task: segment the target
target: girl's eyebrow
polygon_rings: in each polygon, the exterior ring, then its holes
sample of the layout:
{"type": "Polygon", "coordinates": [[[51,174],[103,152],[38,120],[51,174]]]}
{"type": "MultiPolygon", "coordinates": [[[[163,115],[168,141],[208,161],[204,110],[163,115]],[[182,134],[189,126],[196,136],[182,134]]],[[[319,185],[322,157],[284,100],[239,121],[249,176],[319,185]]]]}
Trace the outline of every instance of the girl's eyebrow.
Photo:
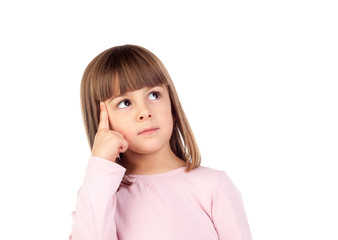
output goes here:
{"type": "Polygon", "coordinates": [[[108,104],[112,103],[110,102],[117,98],[124,96],[126,94],[119,94],[121,95],[113,96],[108,102],[108,104]]]}

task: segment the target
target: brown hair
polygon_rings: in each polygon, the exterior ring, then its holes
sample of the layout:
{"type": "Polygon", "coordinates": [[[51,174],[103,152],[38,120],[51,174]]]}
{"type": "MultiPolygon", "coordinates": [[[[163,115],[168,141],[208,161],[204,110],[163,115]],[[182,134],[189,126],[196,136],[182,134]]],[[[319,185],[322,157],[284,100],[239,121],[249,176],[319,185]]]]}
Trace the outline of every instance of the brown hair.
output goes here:
{"type": "MultiPolygon", "coordinates": [[[[181,105],[173,83],[166,69],[160,60],[150,51],[142,47],[134,45],[126,45],[122,46],[117,46],[106,50],[101,53],[92,60],[87,67],[84,72],[81,84],[81,109],[88,141],[91,149],[92,149],[96,132],[98,128],[100,112],[99,103],[120,94],[130,91],[137,90],[144,87],[152,87],[160,85],[166,85],[171,100],[172,114],[175,120],[172,135],[170,139],[170,145],[173,152],[186,163],[186,170],[187,172],[199,166],[201,161],[200,153],[192,131],[186,116],[181,105]]],[[[124,178],[125,183],[129,181],[124,178]]]]}

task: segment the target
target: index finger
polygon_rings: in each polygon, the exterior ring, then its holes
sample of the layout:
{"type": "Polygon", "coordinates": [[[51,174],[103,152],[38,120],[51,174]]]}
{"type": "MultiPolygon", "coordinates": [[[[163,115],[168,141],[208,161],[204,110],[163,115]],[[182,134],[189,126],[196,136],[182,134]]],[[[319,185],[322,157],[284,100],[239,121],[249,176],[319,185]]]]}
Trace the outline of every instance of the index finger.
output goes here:
{"type": "Polygon", "coordinates": [[[106,106],[104,102],[100,102],[100,121],[98,126],[98,130],[103,129],[109,129],[109,119],[108,112],[106,106]]]}

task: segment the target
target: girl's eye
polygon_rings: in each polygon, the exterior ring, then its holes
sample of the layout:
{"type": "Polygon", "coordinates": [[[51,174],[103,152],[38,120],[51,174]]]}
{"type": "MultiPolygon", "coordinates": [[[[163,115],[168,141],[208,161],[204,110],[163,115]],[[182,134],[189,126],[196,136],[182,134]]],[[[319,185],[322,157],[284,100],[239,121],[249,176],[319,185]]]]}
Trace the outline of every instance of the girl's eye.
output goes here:
{"type": "Polygon", "coordinates": [[[160,97],[160,93],[158,92],[151,92],[149,95],[148,99],[151,100],[155,100],[159,98],[160,97]]]}
{"type": "Polygon", "coordinates": [[[118,108],[121,108],[122,109],[130,106],[131,104],[132,103],[128,100],[124,100],[122,101],[118,104],[118,108]]]}

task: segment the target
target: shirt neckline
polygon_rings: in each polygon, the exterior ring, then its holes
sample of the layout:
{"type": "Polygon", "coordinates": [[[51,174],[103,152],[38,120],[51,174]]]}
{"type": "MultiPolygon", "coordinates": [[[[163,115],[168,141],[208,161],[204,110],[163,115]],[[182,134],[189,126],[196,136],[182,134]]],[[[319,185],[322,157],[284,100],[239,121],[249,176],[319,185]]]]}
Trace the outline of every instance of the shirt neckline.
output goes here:
{"type": "Polygon", "coordinates": [[[128,177],[140,179],[156,179],[169,177],[177,174],[180,173],[184,172],[187,167],[185,166],[177,168],[176,169],[170,170],[166,172],[155,174],[145,175],[141,175],[137,174],[125,175],[128,177]]]}

